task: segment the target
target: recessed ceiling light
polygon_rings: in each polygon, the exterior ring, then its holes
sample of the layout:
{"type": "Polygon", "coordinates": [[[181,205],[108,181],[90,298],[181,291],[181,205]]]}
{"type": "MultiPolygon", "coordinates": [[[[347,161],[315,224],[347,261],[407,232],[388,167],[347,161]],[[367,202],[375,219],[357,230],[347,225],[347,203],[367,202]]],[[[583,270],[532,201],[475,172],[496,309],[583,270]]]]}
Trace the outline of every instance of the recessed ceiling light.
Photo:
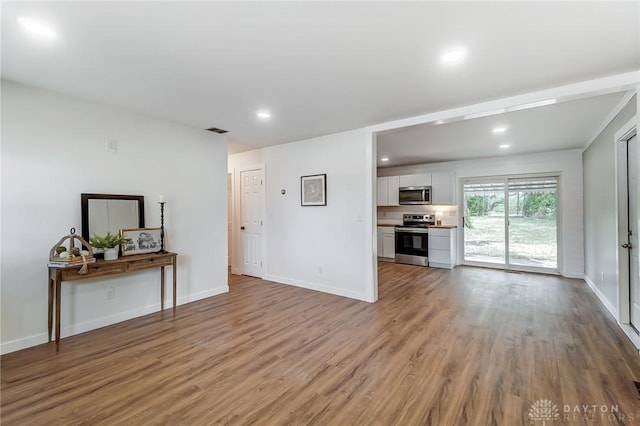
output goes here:
{"type": "Polygon", "coordinates": [[[383,157],[379,160],[382,162],[388,162],[389,160],[389,158],[387,157],[383,157]]]}
{"type": "Polygon", "coordinates": [[[498,147],[501,149],[506,149],[510,148],[510,145],[508,144],[503,144],[498,147]]]}
{"type": "Polygon", "coordinates": [[[267,111],[263,110],[256,112],[256,116],[259,118],[263,119],[267,119],[271,117],[271,113],[267,111]]]}
{"type": "Polygon", "coordinates": [[[464,57],[466,53],[466,49],[462,48],[463,47],[459,47],[457,48],[451,49],[445,52],[441,58],[442,62],[448,63],[455,62],[460,60],[464,57]]]}
{"type": "Polygon", "coordinates": [[[57,34],[50,28],[40,22],[30,18],[26,17],[20,17],[16,20],[28,31],[35,34],[46,37],[53,37],[57,34]]]}
{"type": "Polygon", "coordinates": [[[502,133],[506,131],[507,129],[507,127],[497,127],[492,130],[493,133],[502,133]]]}

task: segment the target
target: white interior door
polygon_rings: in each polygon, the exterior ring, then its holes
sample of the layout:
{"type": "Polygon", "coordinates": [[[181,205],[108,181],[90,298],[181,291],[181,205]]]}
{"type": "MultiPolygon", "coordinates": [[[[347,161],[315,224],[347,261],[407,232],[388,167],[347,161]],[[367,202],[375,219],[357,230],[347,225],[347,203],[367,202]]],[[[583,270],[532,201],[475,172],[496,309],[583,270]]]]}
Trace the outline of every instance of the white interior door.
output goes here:
{"type": "Polygon", "coordinates": [[[242,256],[241,273],[247,275],[258,277],[263,277],[262,241],[263,217],[263,169],[254,170],[241,171],[240,175],[241,181],[241,222],[240,230],[242,249],[242,256]]]}
{"type": "Polygon", "coordinates": [[[628,181],[628,220],[629,236],[628,240],[629,248],[629,270],[630,292],[630,322],[638,331],[640,328],[640,270],[639,257],[640,245],[638,236],[640,232],[639,225],[640,198],[638,192],[640,188],[638,168],[640,164],[639,158],[640,152],[638,145],[637,135],[627,141],[628,181]]]}

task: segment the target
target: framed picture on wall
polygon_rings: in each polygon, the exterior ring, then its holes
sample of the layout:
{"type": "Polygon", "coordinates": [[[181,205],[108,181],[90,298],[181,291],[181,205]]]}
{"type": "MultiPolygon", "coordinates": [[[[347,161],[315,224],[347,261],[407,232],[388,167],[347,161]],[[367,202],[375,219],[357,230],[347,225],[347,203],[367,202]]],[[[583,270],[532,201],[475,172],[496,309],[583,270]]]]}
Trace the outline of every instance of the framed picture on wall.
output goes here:
{"type": "Polygon", "coordinates": [[[327,206],[326,194],[327,192],[326,183],[326,174],[316,174],[318,175],[301,176],[301,206],[327,206]]]}
{"type": "Polygon", "coordinates": [[[121,247],[122,255],[130,255],[147,253],[158,252],[161,248],[161,228],[137,228],[135,229],[122,229],[120,232],[125,240],[121,247]]]}

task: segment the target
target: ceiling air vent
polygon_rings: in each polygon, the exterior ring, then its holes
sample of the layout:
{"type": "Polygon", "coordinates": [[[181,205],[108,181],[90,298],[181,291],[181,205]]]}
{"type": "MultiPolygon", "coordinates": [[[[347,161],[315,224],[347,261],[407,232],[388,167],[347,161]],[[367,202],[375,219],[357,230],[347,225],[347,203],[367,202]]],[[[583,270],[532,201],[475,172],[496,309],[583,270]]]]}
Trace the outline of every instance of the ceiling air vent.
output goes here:
{"type": "Polygon", "coordinates": [[[229,131],[213,127],[212,128],[205,129],[207,130],[215,133],[222,134],[226,133],[229,131]]]}

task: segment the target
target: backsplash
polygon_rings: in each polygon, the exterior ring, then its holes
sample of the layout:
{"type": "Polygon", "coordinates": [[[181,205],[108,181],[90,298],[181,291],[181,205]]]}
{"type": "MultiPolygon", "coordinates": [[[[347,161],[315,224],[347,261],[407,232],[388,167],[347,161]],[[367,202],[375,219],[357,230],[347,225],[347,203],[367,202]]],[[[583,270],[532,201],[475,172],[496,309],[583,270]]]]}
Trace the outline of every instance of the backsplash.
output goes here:
{"type": "Polygon", "coordinates": [[[437,211],[443,211],[442,225],[457,226],[458,224],[457,206],[444,206],[422,205],[417,205],[415,206],[400,206],[396,207],[386,206],[381,206],[377,208],[377,219],[379,224],[402,224],[403,218],[403,214],[436,214],[437,211]]]}

